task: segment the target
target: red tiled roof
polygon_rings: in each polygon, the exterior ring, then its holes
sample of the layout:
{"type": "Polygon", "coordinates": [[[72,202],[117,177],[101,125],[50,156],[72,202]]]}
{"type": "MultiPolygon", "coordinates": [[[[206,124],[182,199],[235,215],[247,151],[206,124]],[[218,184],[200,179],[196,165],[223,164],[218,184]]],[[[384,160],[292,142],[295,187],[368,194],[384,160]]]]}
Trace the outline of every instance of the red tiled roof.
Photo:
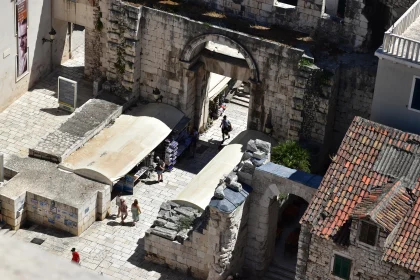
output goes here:
{"type": "MultiPolygon", "coordinates": [[[[417,273],[420,273],[420,197],[415,203],[409,212],[404,218],[401,224],[396,229],[396,234],[392,236],[392,240],[386,248],[383,256],[383,260],[399,265],[417,273]]],[[[420,185],[418,181],[412,193],[418,197],[420,194],[420,185]]]]}
{"type": "MultiPolygon", "coordinates": [[[[411,208],[412,198],[405,188],[414,189],[420,175],[420,158],[416,155],[420,150],[420,136],[403,132],[356,116],[347,132],[335,157],[325,175],[317,192],[312,199],[300,222],[312,225],[312,233],[326,239],[330,239],[335,236],[340,229],[351,217],[356,218],[368,217],[390,233],[407,214],[411,208]]],[[[419,240],[416,244],[419,248],[418,259],[420,263],[420,226],[420,220],[415,220],[416,226],[415,231],[419,240]]],[[[414,226],[401,229],[401,236],[411,235],[414,226]]],[[[400,265],[403,260],[398,259],[400,265]]],[[[415,205],[420,205],[418,200],[415,205]]],[[[416,211],[420,212],[420,207],[416,211]]]]}
{"type": "Polygon", "coordinates": [[[396,181],[398,182],[389,184],[383,188],[377,188],[372,190],[353,210],[351,216],[359,219],[367,217],[390,233],[407,214],[407,213],[411,208],[413,202],[412,198],[405,188],[405,184],[400,181],[396,181]]]}

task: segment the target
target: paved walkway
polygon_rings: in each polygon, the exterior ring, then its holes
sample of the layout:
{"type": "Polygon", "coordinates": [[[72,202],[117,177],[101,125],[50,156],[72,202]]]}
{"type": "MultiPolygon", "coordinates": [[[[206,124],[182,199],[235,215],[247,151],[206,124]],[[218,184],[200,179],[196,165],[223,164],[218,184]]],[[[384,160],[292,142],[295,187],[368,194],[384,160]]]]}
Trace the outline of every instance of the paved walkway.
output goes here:
{"type": "Polygon", "coordinates": [[[76,59],[66,61],[62,66],[42,80],[31,90],[27,92],[2,112],[0,114],[0,152],[5,154],[14,155],[21,157],[28,157],[28,148],[33,148],[40,141],[42,137],[54,131],[68,118],[70,114],[57,109],[58,105],[57,94],[57,79],[59,75],[77,81],[79,84],[78,105],[79,107],[87,101],[92,95],[92,84],[83,80],[84,64],[84,47],[78,47],[74,54],[76,59]]]}
{"type": "MultiPolygon", "coordinates": [[[[70,236],[62,232],[40,226],[34,226],[28,229],[22,229],[8,234],[25,241],[29,242],[36,237],[46,240],[40,247],[45,250],[54,254],[70,260],[71,256],[70,248],[75,247],[81,254],[82,266],[117,279],[134,279],[139,280],[162,279],[189,279],[185,275],[161,266],[144,261],[144,239],[145,231],[150,227],[157,216],[161,203],[174,198],[190,181],[217,153],[221,141],[220,122],[219,118],[208,131],[203,134],[197,148],[196,156],[192,158],[187,155],[183,156],[171,173],[164,173],[164,183],[150,184],[157,179],[155,174],[147,181],[143,181],[137,184],[134,190],[134,195],[125,197],[129,206],[134,199],[138,199],[142,210],[141,218],[135,227],[129,226],[121,226],[119,218],[116,218],[116,211],[115,198],[112,202],[112,211],[111,216],[103,221],[97,221],[79,237],[70,236]]],[[[231,138],[224,143],[229,143],[235,136],[245,129],[248,109],[234,104],[228,104],[226,114],[231,121],[234,128],[231,138]]]]}

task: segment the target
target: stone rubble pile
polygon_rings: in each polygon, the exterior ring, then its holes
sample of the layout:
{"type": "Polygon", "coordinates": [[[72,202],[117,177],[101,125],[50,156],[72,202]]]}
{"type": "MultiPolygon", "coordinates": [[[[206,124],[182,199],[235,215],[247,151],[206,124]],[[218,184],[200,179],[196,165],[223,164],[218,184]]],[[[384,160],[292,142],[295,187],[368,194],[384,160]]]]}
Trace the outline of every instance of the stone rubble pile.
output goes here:
{"type": "Polygon", "coordinates": [[[145,233],[149,234],[153,234],[172,241],[176,240],[177,241],[182,244],[188,238],[189,234],[193,229],[193,223],[197,218],[201,216],[201,212],[198,210],[191,207],[180,206],[180,205],[172,201],[168,201],[161,204],[157,219],[154,221],[153,226],[145,233]],[[191,221],[189,228],[183,228],[186,226],[182,224],[183,220],[191,221]]]}
{"type": "Polygon", "coordinates": [[[225,188],[229,188],[237,192],[241,191],[242,189],[242,184],[238,182],[238,177],[235,172],[232,171],[230,174],[221,179],[220,180],[218,185],[215,190],[214,194],[214,198],[215,197],[219,199],[224,199],[225,196],[224,193],[225,188]]]}
{"type": "Polygon", "coordinates": [[[250,185],[252,184],[252,178],[255,168],[267,163],[270,159],[271,143],[267,142],[258,139],[256,140],[250,140],[247,144],[247,150],[244,154],[242,160],[237,169],[238,180],[243,183],[250,185]]]}

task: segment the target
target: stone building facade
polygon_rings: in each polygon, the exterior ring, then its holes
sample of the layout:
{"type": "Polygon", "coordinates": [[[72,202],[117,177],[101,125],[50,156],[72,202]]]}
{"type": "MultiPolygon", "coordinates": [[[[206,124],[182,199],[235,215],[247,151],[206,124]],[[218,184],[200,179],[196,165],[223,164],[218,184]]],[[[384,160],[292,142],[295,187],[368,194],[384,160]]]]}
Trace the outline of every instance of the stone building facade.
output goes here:
{"type": "Polygon", "coordinates": [[[408,133],[357,117],[352,123],[340,147],[301,221],[302,229],[299,240],[299,250],[296,279],[404,279],[417,279],[420,275],[419,256],[416,252],[420,245],[416,236],[418,229],[419,180],[420,176],[417,161],[418,140],[420,136],[408,133]]]}

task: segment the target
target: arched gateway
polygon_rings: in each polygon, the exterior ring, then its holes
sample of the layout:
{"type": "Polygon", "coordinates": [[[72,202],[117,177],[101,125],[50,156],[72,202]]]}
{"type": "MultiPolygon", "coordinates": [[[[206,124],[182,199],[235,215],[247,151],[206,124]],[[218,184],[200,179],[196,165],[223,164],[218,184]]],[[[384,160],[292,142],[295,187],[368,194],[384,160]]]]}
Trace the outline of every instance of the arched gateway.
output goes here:
{"type": "Polygon", "coordinates": [[[242,45],[226,36],[219,34],[212,33],[214,34],[206,34],[198,36],[188,42],[182,52],[180,59],[180,61],[191,65],[198,54],[204,49],[207,42],[213,42],[218,44],[227,46],[238,51],[245,59],[251,72],[251,80],[255,82],[259,82],[259,74],[256,63],[250,54],[242,45]]]}

